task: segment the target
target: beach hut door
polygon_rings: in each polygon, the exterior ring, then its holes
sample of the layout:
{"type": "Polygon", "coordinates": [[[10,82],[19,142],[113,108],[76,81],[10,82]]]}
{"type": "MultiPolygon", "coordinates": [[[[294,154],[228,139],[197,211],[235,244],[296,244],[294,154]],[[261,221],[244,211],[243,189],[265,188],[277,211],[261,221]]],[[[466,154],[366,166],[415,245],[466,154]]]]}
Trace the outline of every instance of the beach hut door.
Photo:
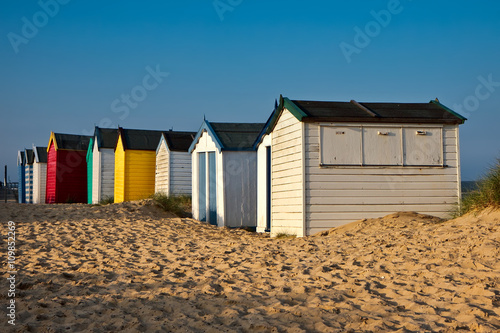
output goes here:
{"type": "Polygon", "coordinates": [[[213,225],[217,225],[217,212],[216,179],[216,157],[215,152],[208,152],[208,161],[209,193],[209,223],[213,225]]]}
{"type": "Polygon", "coordinates": [[[206,155],[203,151],[203,153],[198,153],[198,163],[199,187],[199,202],[198,200],[199,208],[199,221],[206,221],[207,214],[206,207],[206,155]]]}

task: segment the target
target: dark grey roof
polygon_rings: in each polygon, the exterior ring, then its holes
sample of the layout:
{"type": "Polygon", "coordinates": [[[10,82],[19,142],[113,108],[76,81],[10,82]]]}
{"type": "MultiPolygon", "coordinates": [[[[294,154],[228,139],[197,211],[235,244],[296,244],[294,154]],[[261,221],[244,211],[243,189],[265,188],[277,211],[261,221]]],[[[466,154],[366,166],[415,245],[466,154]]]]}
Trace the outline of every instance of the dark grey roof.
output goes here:
{"type": "Polygon", "coordinates": [[[168,132],[163,132],[163,136],[166,141],[170,151],[187,152],[195,137],[197,133],[195,132],[186,132],[170,131],[166,131],[168,132]]]}
{"type": "Polygon", "coordinates": [[[34,154],[33,149],[25,149],[25,156],[26,164],[33,164],[34,160],[34,154]]]}
{"type": "Polygon", "coordinates": [[[97,143],[99,148],[115,148],[117,142],[118,136],[118,129],[102,128],[100,128],[96,126],[95,128],[94,137],[97,137],[97,143]]]}
{"type": "Polygon", "coordinates": [[[434,103],[360,103],[364,106],[370,109],[383,118],[408,118],[434,120],[460,120],[457,116],[449,112],[444,108],[434,103]]]}
{"type": "Polygon", "coordinates": [[[292,100],[292,102],[302,110],[309,117],[321,118],[328,117],[346,117],[346,116],[358,118],[363,118],[369,116],[368,114],[354,104],[347,102],[335,102],[313,101],[306,101],[292,100]]]}
{"type": "Polygon", "coordinates": [[[41,163],[47,163],[47,147],[35,147],[36,151],[36,154],[38,158],[38,162],[41,163]]]}
{"type": "Polygon", "coordinates": [[[125,149],[136,150],[151,150],[156,151],[163,131],[151,130],[144,130],[128,129],[118,128],[121,134],[125,149]]]}
{"type": "Polygon", "coordinates": [[[72,150],[76,150],[87,151],[89,143],[91,137],[89,136],[78,135],[68,134],[54,133],[57,144],[58,149],[72,150]]]}
{"type": "Polygon", "coordinates": [[[301,101],[293,99],[292,103],[296,105],[306,116],[302,121],[351,121],[374,122],[413,122],[436,123],[463,123],[465,118],[448,109],[438,102],[432,101],[429,103],[359,103],[354,101],[348,102],[301,101]]]}
{"type": "Polygon", "coordinates": [[[254,144],[265,124],[263,123],[216,123],[210,122],[210,125],[220,141],[224,149],[237,150],[253,149],[254,144]]]}

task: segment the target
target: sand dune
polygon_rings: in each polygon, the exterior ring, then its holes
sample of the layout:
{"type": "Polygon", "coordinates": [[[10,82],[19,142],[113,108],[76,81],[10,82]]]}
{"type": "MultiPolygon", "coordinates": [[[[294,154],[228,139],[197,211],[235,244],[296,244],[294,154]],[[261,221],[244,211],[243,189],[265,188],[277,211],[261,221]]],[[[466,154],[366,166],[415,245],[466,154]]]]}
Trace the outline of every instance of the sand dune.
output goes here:
{"type": "MultiPolygon", "coordinates": [[[[378,219],[363,220],[307,238],[299,239],[271,239],[264,235],[213,227],[190,219],[181,219],[160,211],[146,201],[105,206],[70,205],[34,205],[0,204],[1,221],[14,220],[17,227],[17,263],[19,267],[16,301],[18,314],[14,331],[25,332],[282,332],[452,332],[461,331],[494,332],[500,330],[500,211],[488,211],[446,222],[437,218],[413,213],[397,213],[378,219]]],[[[2,291],[0,301],[7,304],[7,296],[2,291]]]]}

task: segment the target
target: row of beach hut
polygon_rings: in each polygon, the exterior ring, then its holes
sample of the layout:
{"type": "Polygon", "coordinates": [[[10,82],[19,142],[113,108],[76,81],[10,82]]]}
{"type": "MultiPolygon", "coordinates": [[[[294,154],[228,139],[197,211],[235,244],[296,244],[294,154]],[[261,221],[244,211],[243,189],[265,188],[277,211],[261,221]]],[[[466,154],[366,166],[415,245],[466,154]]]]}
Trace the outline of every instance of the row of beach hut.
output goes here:
{"type": "Polygon", "coordinates": [[[359,219],[377,217],[397,211],[414,211],[445,217],[460,200],[459,127],[466,119],[435,100],[428,103],[377,103],[301,101],[281,97],[266,123],[220,123],[204,120],[198,132],[190,132],[95,128],[93,136],[51,133],[47,148],[35,146],[18,152],[19,202],[32,203],[62,203],[75,202],[95,204],[105,200],[119,202],[143,199],[155,193],[192,195],[193,218],[218,226],[235,227],[254,227],[259,232],[284,233],[305,236],[359,219]]]}
{"type": "Polygon", "coordinates": [[[84,203],[95,204],[104,200],[120,202],[146,198],[156,192],[162,192],[168,194],[191,194],[191,162],[188,150],[196,132],[184,132],[125,129],[121,128],[113,129],[95,127],[94,136],[86,136],[51,132],[48,147],[35,147],[18,152],[19,196],[19,203],[84,203]]]}

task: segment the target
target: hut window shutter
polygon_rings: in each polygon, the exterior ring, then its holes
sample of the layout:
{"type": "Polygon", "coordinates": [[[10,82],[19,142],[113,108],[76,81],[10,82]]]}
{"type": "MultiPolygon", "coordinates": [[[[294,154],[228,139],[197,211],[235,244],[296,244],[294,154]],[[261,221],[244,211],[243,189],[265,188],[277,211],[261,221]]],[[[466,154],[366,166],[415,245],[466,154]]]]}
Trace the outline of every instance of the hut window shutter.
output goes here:
{"type": "Polygon", "coordinates": [[[361,126],[350,127],[330,126],[320,126],[320,138],[321,142],[320,157],[320,161],[321,165],[362,165],[362,130],[361,126]]]}
{"type": "Polygon", "coordinates": [[[409,127],[403,128],[404,140],[404,165],[409,166],[438,166],[443,165],[443,139],[442,128],[409,127]]]}
{"type": "Polygon", "coordinates": [[[395,166],[403,164],[402,155],[402,132],[401,127],[363,127],[363,165],[368,165],[395,166]]]}

